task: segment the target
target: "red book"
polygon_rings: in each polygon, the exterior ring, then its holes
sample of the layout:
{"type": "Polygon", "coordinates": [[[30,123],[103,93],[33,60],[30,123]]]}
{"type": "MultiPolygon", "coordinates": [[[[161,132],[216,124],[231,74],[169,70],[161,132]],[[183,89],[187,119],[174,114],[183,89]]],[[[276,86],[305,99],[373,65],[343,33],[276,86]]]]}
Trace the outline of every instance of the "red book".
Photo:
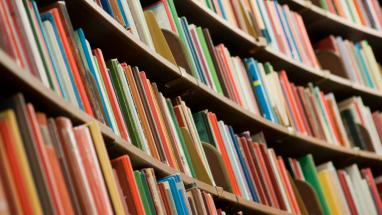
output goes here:
{"type": "Polygon", "coordinates": [[[255,161],[252,156],[250,152],[249,146],[246,138],[245,137],[241,137],[239,142],[241,145],[243,149],[244,154],[248,163],[249,168],[255,185],[257,190],[260,202],[266,205],[267,205],[267,201],[264,189],[263,188],[260,179],[259,173],[256,169],[256,167],[254,163],[255,161]]]}
{"type": "MultiPolygon", "coordinates": [[[[333,3],[332,0],[326,0],[328,7],[329,11],[334,14],[336,14],[336,11],[333,3]]],[[[353,0],[349,0],[351,1],[353,0]]]]}
{"type": "Polygon", "coordinates": [[[380,140],[382,141],[382,121],[381,114],[378,112],[374,112],[372,115],[373,121],[376,127],[378,135],[380,140]]]}
{"type": "Polygon", "coordinates": [[[292,93],[296,100],[297,108],[301,116],[305,129],[306,128],[308,136],[313,136],[313,133],[310,128],[309,121],[305,113],[304,109],[302,105],[301,97],[298,95],[297,88],[294,84],[291,84],[292,93]]]}
{"type": "Polygon", "coordinates": [[[283,157],[278,156],[277,159],[280,174],[284,183],[285,188],[289,199],[292,207],[293,209],[293,213],[296,214],[301,214],[301,213],[296,197],[294,192],[290,181],[288,175],[284,162],[282,158],[283,157]]]}
{"type": "MultiPolygon", "coordinates": [[[[45,142],[41,132],[39,124],[40,124],[33,106],[31,104],[27,104],[27,110],[28,118],[31,124],[32,132],[33,137],[36,141],[39,157],[42,162],[44,172],[46,176],[49,188],[53,201],[55,210],[57,214],[74,214],[74,211],[70,201],[69,194],[64,181],[63,175],[60,168],[54,147],[48,143],[45,142]]],[[[47,120],[43,118],[40,113],[40,121],[47,126],[47,120]]]]}
{"type": "Polygon", "coordinates": [[[320,94],[320,95],[325,107],[327,115],[327,119],[328,118],[331,125],[331,127],[335,136],[337,140],[340,145],[344,146],[345,143],[342,136],[341,135],[339,129],[335,120],[333,111],[330,105],[329,104],[328,100],[321,91],[320,94]]]}
{"type": "Polygon", "coordinates": [[[290,106],[294,116],[297,128],[297,130],[304,134],[306,134],[306,132],[305,128],[303,124],[302,118],[300,114],[298,109],[296,100],[294,96],[293,95],[291,86],[285,71],[283,70],[279,73],[280,81],[284,87],[285,93],[286,94],[288,103],[290,106]]]}
{"type": "Polygon", "coordinates": [[[277,197],[275,191],[275,190],[273,186],[271,177],[269,173],[270,173],[270,169],[267,168],[267,165],[264,156],[263,156],[260,144],[256,143],[252,143],[252,147],[254,148],[256,155],[257,158],[258,156],[258,159],[261,175],[263,175],[264,179],[265,187],[267,189],[267,193],[269,196],[270,206],[277,207],[275,208],[280,208],[280,203],[279,205],[277,197]]]}
{"type": "Polygon", "coordinates": [[[119,132],[120,131],[121,135],[125,140],[129,140],[129,136],[127,128],[118,102],[115,93],[106,65],[104,59],[102,52],[100,49],[94,49],[93,53],[97,59],[98,65],[98,67],[100,71],[108,96],[118,127],[119,132]]]}
{"type": "Polygon", "coordinates": [[[274,195],[276,196],[276,201],[278,205],[278,208],[285,210],[287,210],[286,204],[283,198],[282,197],[282,192],[278,184],[277,180],[278,180],[274,172],[272,167],[270,158],[268,152],[268,150],[265,144],[259,144],[260,150],[263,156],[264,163],[268,172],[269,177],[271,185],[274,191],[274,195]]]}
{"type": "Polygon", "coordinates": [[[75,138],[71,121],[67,118],[63,117],[59,117],[55,119],[59,140],[63,150],[64,158],[68,165],[69,169],[70,179],[71,177],[75,190],[75,195],[77,195],[82,213],[87,214],[93,214],[97,213],[97,209],[92,192],[91,186],[88,180],[86,172],[80,151],[80,150],[75,138]]]}
{"type": "Polygon", "coordinates": [[[163,126],[161,122],[158,110],[154,100],[154,98],[151,91],[151,87],[149,81],[146,77],[145,73],[144,72],[140,72],[139,74],[141,79],[147,100],[152,111],[152,114],[155,122],[158,129],[157,130],[164,150],[165,156],[167,160],[169,166],[176,168],[177,164],[176,166],[175,158],[170,149],[163,126]]]}
{"type": "Polygon", "coordinates": [[[125,200],[128,206],[129,211],[133,214],[140,214],[144,215],[145,211],[139,192],[134,175],[133,170],[129,156],[125,155],[123,155],[111,161],[113,168],[117,171],[118,179],[122,188],[123,192],[126,197],[125,200]]]}
{"type": "Polygon", "coordinates": [[[332,51],[338,55],[340,55],[339,49],[337,45],[336,41],[333,35],[329,35],[331,36],[325,38],[325,39],[320,40],[319,42],[315,44],[315,48],[321,50],[325,50],[332,51]]]}
{"type": "Polygon", "coordinates": [[[227,96],[234,101],[238,100],[237,99],[233,88],[232,79],[231,80],[228,74],[227,67],[227,66],[224,61],[224,57],[223,56],[224,54],[221,48],[225,46],[223,45],[222,44],[217,46],[213,49],[215,50],[218,63],[220,70],[222,74],[221,75],[224,81],[225,87],[226,85],[228,95],[227,96]]]}
{"type": "Polygon", "coordinates": [[[380,196],[378,192],[377,186],[376,186],[372,172],[370,168],[366,168],[361,170],[363,176],[365,180],[366,180],[370,190],[373,197],[374,203],[378,212],[378,214],[382,214],[382,201],[380,196]]]}
{"type": "Polygon", "coordinates": [[[350,187],[349,189],[349,185],[347,182],[345,178],[346,172],[343,170],[338,170],[337,173],[340,183],[346,199],[348,205],[350,210],[351,214],[355,214],[354,215],[358,214],[358,212],[353,198],[351,194],[350,187]]]}
{"type": "Polygon", "coordinates": [[[241,192],[239,188],[238,183],[234,174],[233,168],[230,161],[227,150],[226,149],[221,135],[216,116],[214,113],[208,112],[208,117],[211,123],[212,131],[216,139],[222,156],[223,162],[224,162],[227,169],[228,174],[232,184],[234,194],[241,196],[241,192]]]}
{"type": "Polygon", "coordinates": [[[84,166],[87,179],[90,185],[91,191],[99,214],[113,214],[113,210],[108,196],[108,193],[100,167],[97,156],[89,129],[85,126],[78,126],[73,129],[74,133],[82,160],[84,166]]]}
{"type": "Polygon", "coordinates": [[[69,62],[74,79],[76,84],[73,86],[78,90],[85,112],[92,116],[93,116],[93,112],[91,108],[90,102],[85,90],[84,83],[83,83],[77,66],[76,61],[72,52],[69,40],[66,35],[65,29],[59,14],[58,9],[54,8],[54,9],[49,10],[53,16],[57,26],[59,34],[63,44],[65,52],[69,62]]]}

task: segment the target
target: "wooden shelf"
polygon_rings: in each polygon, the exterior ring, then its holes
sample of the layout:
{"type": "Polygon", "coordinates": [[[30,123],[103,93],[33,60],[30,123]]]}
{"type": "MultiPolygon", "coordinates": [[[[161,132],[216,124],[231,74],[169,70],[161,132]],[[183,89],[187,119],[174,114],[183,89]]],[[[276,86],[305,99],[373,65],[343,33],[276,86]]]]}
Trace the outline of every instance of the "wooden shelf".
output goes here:
{"type": "Polygon", "coordinates": [[[382,61],[382,32],[375,29],[357,24],[350,21],[346,19],[323,9],[315,5],[311,1],[297,0],[281,0],[278,2],[287,4],[294,10],[298,12],[302,15],[308,31],[310,38],[316,40],[320,39],[327,36],[331,34],[343,37],[352,41],[367,40],[371,46],[378,60],[382,61]]]}
{"type": "MultiPolygon", "coordinates": [[[[312,68],[285,55],[276,51],[268,46],[264,46],[258,47],[259,43],[254,43],[254,39],[248,34],[240,29],[231,26],[228,22],[211,11],[192,0],[184,0],[180,1],[175,1],[177,8],[179,14],[187,17],[189,21],[203,27],[206,27],[212,31],[212,36],[215,44],[227,42],[227,46],[231,52],[239,56],[246,57],[253,56],[254,58],[263,62],[270,62],[276,70],[285,70],[289,78],[294,84],[305,85],[309,82],[315,83],[325,92],[333,92],[339,101],[351,95],[358,95],[362,97],[365,104],[373,110],[381,107],[382,101],[382,92],[352,83],[351,81],[334,75],[327,71],[323,71],[319,69],[312,68]],[[234,43],[231,41],[235,38],[234,43]]],[[[295,2],[292,0],[283,0],[286,2],[295,2]]],[[[296,2],[304,2],[297,0],[296,2]]]]}
{"type": "MultiPolygon", "coordinates": [[[[280,125],[270,122],[259,116],[254,115],[229,99],[215,92],[191,76],[183,70],[177,68],[159,55],[155,54],[142,43],[131,36],[127,30],[123,28],[93,2],[89,0],[68,1],[68,9],[74,24],[83,27],[86,35],[96,34],[93,23],[97,23],[97,28],[107,29],[107,33],[101,37],[90,36],[88,39],[93,48],[97,47],[102,49],[105,54],[105,59],[113,58],[117,58],[121,61],[126,61],[145,69],[148,76],[152,81],[156,81],[162,93],[167,96],[173,96],[180,95],[194,112],[197,111],[207,109],[217,114],[219,119],[232,126],[236,132],[248,131],[255,132],[263,131],[270,145],[274,147],[278,153],[284,156],[301,156],[311,152],[318,162],[323,162],[329,160],[333,160],[336,165],[340,167],[350,164],[350,160],[357,163],[363,163],[364,160],[370,160],[367,155],[359,156],[357,151],[338,146],[334,146],[314,138],[298,134],[290,133],[288,129],[280,125]],[[134,53],[140,53],[141,57],[133,54],[127,50],[134,50],[134,53]],[[162,76],[172,75],[174,79],[167,79],[162,76]],[[164,70],[159,71],[154,68],[161,68],[164,70]],[[75,14],[81,11],[81,16],[75,14]],[[114,49],[118,45],[118,50],[114,49]],[[92,33],[87,32],[88,29],[92,33]],[[95,42],[98,46],[94,46],[95,42]]],[[[286,63],[285,65],[297,65],[305,71],[310,68],[303,65],[286,63]]],[[[350,86],[343,84],[347,90],[354,89],[350,86]]],[[[378,163],[382,164],[382,160],[377,160],[378,163]]],[[[308,72],[301,72],[302,75],[308,72]]],[[[285,57],[285,62],[289,59],[285,57]]],[[[337,86],[339,82],[335,82],[337,86]]]]}
{"type": "MultiPolygon", "coordinates": [[[[115,135],[111,129],[77,108],[67,102],[51,90],[46,88],[36,78],[32,76],[25,70],[21,68],[6,54],[0,49],[0,64],[1,78],[0,83],[4,90],[0,96],[5,97],[21,91],[23,93],[27,101],[32,103],[38,111],[44,111],[49,117],[62,116],[69,117],[75,125],[82,124],[91,121],[97,121],[105,141],[106,146],[112,158],[122,154],[128,154],[132,161],[133,167],[137,169],[148,167],[154,168],[156,173],[161,177],[167,176],[173,174],[179,173],[178,171],[155,159],[120,137],[115,135]]],[[[216,198],[226,204],[230,204],[230,207],[240,210],[243,208],[253,213],[266,214],[288,214],[286,212],[249,201],[240,198],[231,193],[218,191],[222,189],[207,184],[198,180],[185,175],[182,172],[181,175],[185,184],[194,184],[199,188],[210,193],[216,198]]]]}

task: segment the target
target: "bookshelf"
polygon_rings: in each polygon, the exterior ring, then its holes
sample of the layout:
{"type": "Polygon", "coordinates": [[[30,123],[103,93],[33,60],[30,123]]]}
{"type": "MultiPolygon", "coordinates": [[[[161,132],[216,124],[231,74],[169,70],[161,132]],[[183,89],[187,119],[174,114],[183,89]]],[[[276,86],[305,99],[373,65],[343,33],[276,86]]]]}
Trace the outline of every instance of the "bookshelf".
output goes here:
{"type": "MultiPolygon", "coordinates": [[[[149,78],[157,83],[164,94],[169,95],[181,95],[190,107],[195,110],[200,110],[206,108],[216,113],[218,117],[234,127],[236,131],[253,130],[261,130],[279,154],[291,156],[298,156],[308,153],[312,153],[318,163],[331,159],[339,168],[356,162],[360,166],[369,166],[377,173],[382,173],[382,157],[370,152],[349,149],[333,145],[314,138],[294,133],[283,127],[267,121],[260,117],[254,115],[228,99],[213,91],[180,68],[172,64],[133,36],[91,0],[66,1],[74,26],[82,26],[87,33],[88,38],[94,47],[102,48],[106,58],[117,58],[132,65],[137,65],[146,72],[149,78]],[[207,99],[208,103],[202,102],[200,98],[207,99]]],[[[284,68],[289,72],[290,78],[298,83],[314,82],[325,91],[332,91],[341,98],[350,95],[359,95],[364,98],[365,104],[374,109],[382,105],[382,93],[365,87],[354,84],[347,80],[323,71],[311,68],[277,53],[265,45],[263,38],[255,39],[239,29],[230,27],[224,20],[190,0],[177,1],[178,10],[194,22],[210,29],[216,42],[224,42],[234,54],[241,56],[254,56],[261,60],[267,60],[274,63],[275,68],[284,68]],[[216,37],[220,34],[225,37],[216,37]]],[[[50,90],[46,89],[40,82],[18,66],[9,56],[0,50],[0,70],[2,71],[0,83],[7,87],[6,94],[15,93],[14,89],[23,92],[28,100],[33,102],[39,110],[43,110],[52,116],[62,115],[71,118],[74,123],[80,124],[94,119],[82,111],[69,104],[50,90]]],[[[99,123],[103,135],[106,140],[109,153],[113,156],[128,154],[135,168],[146,166],[153,167],[160,176],[166,176],[178,172],[146,154],[113,133],[111,129],[104,125],[99,123]]],[[[212,194],[218,202],[229,205],[226,207],[241,210],[248,213],[273,214],[289,214],[284,211],[269,207],[246,200],[233,194],[182,174],[183,179],[186,184],[194,184],[199,188],[212,194]]],[[[382,41],[382,35],[370,29],[353,25],[335,17],[303,1],[295,0],[280,1],[289,4],[303,14],[310,12],[312,19],[304,15],[304,20],[327,18],[324,21],[342,29],[345,36],[352,31],[359,33],[361,38],[367,38],[371,41],[382,41]]],[[[335,33],[332,28],[327,31],[331,33],[335,33]]]]}

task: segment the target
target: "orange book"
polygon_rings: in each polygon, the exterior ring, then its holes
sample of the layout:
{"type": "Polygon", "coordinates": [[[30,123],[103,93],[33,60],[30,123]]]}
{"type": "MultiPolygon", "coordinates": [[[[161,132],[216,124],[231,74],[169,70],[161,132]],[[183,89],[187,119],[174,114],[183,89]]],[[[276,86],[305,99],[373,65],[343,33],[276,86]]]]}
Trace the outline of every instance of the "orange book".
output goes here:
{"type": "Polygon", "coordinates": [[[362,25],[367,26],[367,22],[365,16],[365,14],[363,12],[361,7],[363,6],[360,5],[360,1],[356,0],[351,0],[353,1],[358,15],[360,19],[362,25]]]}
{"type": "Polygon", "coordinates": [[[95,151],[93,141],[89,129],[84,125],[73,128],[74,135],[78,146],[82,162],[83,163],[86,175],[86,179],[88,180],[98,213],[101,214],[113,214],[113,212],[104,180],[98,161],[97,155],[95,151]]]}
{"type": "MultiPolygon", "coordinates": [[[[63,175],[60,173],[60,169],[55,171],[53,165],[59,163],[54,158],[55,152],[53,147],[50,147],[51,153],[48,153],[48,143],[45,142],[40,129],[39,124],[36,113],[32,104],[27,104],[27,110],[28,118],[31,124],[32,132],[33,137],[36,141],[39,157],[42,162],[44,172],[46,176],[50,192],[53,199],[56,214],[74,214],[74,211],[70,201],[69,196],[65,183],[63,183],[63,178],[58,178],[63,175]]],[[[59,166],[55,166],[55,168],[60,168],[59,166]]]]}
{"type": "MultiPolygon", "coordinates": [[[[51,142],[44,140],[46,153],[53,172],[55,183],[59,190],[60,199],[65,209],[65,214],[71,214],[70,210],[71,211],[74,211],[71,201],[69,192],[64,179],[64,175],[61,169],[58,157],[55,149],[51,142]]],[[[49,136],[48,120],[47,119],[45,115],[45,114],[40,113],[36,113],[37,120],[41,131],[42,132],[44,138],[44,132],[46,132],[47,136],[49,136]]],[[[48,138],[50,139],[50,137],[47,137],[48,138]]]]}
{"type": "Polygon", "coordinates": [[[161,123],[158,112],[156,104],[155,104],[153,96],[151,92],[149,80],[147,79],[145,74],[144,72],[140,72],[140,77],[143,84],[144,90],[147,97],[148,102],[153,114],[154,120],[158,129],[158,131],[164,151],[166,159],[170,167],[176,168],[176,164],[175,159],[171,152],[169,147],[167,146],[169,145],[167,141],[165,132],[164,131],[163,126],[161,123]]]}
{"type": "Polygon", "coordinates": [[[210,119],[211,123],[212,131],[217,141],[218,146],[220,150],[223,160],[227,169],[228,174],[232,184],[234,194],[242,196],[241,195],[241,191],[240,191],[238,183],[235,176],[234,175],[233,168],[230,161],[228,154],[228,153],[223,142],[223,139],[221,135],[216,116],[214,113],[208,112],[208,118],[210,119]]]}
{"type": "Polygon", "coordinates": [[[301,133],[306,134],[306,130],[303,123],[302,118],[299,111],[298,110],[296,100],[292,92],[291,86],[285,71],[281,71],[279,75],[281,83],[282,81],[285,87],[285,93],[287,96],[287,100],[289,103],[291,107],[291,111],[294,113],[293,115],[295,119],[296,125],[296,129],[301,132],[301,133]]]}
{"type": "Polygon", "coordinates": [[[283,160],[281,156],[278,156],[277,159],[277,163],[280,174],[281,178],[282,176],[282,181],[286,190],[286,193],[288,197],[291,207],[292,205],[293,213],[296,214],[301,214],[300,208],[299,208],[297,200],[291,184],[289,179],[287,171],[283,160]]]}
{"type": "Polygon", "coordinates": [[[52,8],[54,9],[49,10],[52,14],[55,20],[65,51],[67,57],[76,83],[76,86],[81,98],[85,112],[92,116],[93,116],[93,112],[91,108],[90,102],[85,90],[84,83],[83,83],[77,66],[76,61],[72,52],[71,47],[69,40],[66,35],[65,29],[64,27],[57,8],[52,8]]]}
{"type": "Polygon", "coordinates": [[[143,105],[139,92],[137,85],[133,76],[133,72],[130,66],[124,66],[124,63],[122,66],[125,74],[127,78],[128,83],[131,90],[132,96],[133,97],[135,106],[136,106],[140,121],[142,125],[144,133],[148,143],[149,149],[150,147],[151,156],[152,156],[157,159],[160,160],[160,158],[157,147],[156,147],[154,138],[151,130],[149,124],[146,113],[145,113],[143,105]]]}
{"type": "Polygon", "coordinates": [[[337,14],[338,15],[344,18],[346,18],[345,14],[344,9],[341,3],[341,0],[333,0],[333,1],[337,14]]]}
{"type": "MultiPolygon", "coordinates": [[[[6,150],[3,143],[2,138],[0,138],[0,170],[1,168],[0,175],[0,186],[3,186],[3,188],[6,200],[8,204],[8,209],[10,212],[10,214],[22,214],[22,210],[17,191],[16,184],[15,180],[13,179],[12,170],[9,162],[7,157],[6,150]]],[[[0,210],[0,215],[1,213],[1,208],[0,210]]],[[[1,197],[0,200],[1,202],[1,197]]]]}
{"type": "Polygon", "coordinates": [[[127,128],[118,102],[115,93],[106,65],[104,59],[102,52],[100,49],[94,49],[93,53],[97,59],[99,69],[106,89],[111,106],[118,126],[118,130],[120,131],[121,135],[125,140],[129,140],[129,136],[127,128]]]}
{"type": "Polygon", "coordinates": [[[129,211],[132,215],[133,214],[145,215],[145,211],[139,192],[134,175],[133,170],[129,156],[125,155],[123,155],[111,161],[113,168],[116,170],[118,178],[119,181],[123,192],[126,197],[125,200],[127,204],[129,211]]]}
{"type": "Polygon", "coordinates": [[[325,109],[326,109],[327,117],[329,119],[329,123],[330,123],[332,129],[337,141],[339,144],[344,145],[344,143],[343,138],[342,138],[338,127],[334,117],[333,114],[332,108],[330,106],[328,102],[328,100],[322,92],[320,92],[320,96],[322,101],[323,101],[325,109]]]}
{"type": "Polygon", "coordinates": [[[37,193],[33,180],[31,170],[28,164],[27,155],[26,157],[25,151],[22,145],[21,138],[19,133],[15,134],[15,132],[18,128],[17,129],[16,119],[15,115],[13,111],[7,111],[0,114],[0,136],[3,150],[4,150],[7,156],[5,157],[8,159],[12,174],[12,177],[16,186],[17,194],[22,210],[22,214],[34,214],[39,211],[42,213],[40,205],[38,200],[37,193]]]}

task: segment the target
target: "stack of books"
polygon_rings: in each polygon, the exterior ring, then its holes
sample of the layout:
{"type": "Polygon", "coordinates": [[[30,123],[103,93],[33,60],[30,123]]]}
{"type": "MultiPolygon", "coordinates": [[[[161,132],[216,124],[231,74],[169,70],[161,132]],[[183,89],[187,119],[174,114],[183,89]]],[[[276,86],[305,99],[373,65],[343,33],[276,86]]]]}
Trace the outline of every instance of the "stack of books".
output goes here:
{"type": "Polygon", "coordinates": [[[341,37],[329,36],[316,43],[315,46],[318,54],[328,54],[327,51],[334,55],[332,58],[333,62],[322,62],[323,69],[336,65],[337,69],[331,71],[332,73],[350,80],[355,83],[374,89],[381,91],[382,89],[382,82],[381,67],[375,56],[371,47],[365,40],[354,43],[341,37]],[[337,57],[340,60],[336,60],[337,57]]]}
{"type": "Polygon", "coordinates": [[[345,1],[337,0],[312,0],[311,2],[315,5],[323,9],[339,16],[353,23],[360,25],[369,27],[378,30],[382,30],[382,14],[381,7],[378,0],[372,0],[368,1],[356,0],[345,1]]]}
{"type": "Polygon", "coordinates": [[[312,202],[316,201],[320,204],[319,210],[313,211],[314,206],[308,209],[310,213],[331,214],[378,214],[382,213],[382,202],[371,169],[367,168],[359,169],[359,167],[355,164],[342,169],[336,169],[331,161],[316,166],[313,158],[311,155],[307,155],[298,159],[298,160],[289,158],[289,165],[294,178],[300,181],[304,181],[310,184],[315,191],[316,197],[309,200],[312,202]]]}

